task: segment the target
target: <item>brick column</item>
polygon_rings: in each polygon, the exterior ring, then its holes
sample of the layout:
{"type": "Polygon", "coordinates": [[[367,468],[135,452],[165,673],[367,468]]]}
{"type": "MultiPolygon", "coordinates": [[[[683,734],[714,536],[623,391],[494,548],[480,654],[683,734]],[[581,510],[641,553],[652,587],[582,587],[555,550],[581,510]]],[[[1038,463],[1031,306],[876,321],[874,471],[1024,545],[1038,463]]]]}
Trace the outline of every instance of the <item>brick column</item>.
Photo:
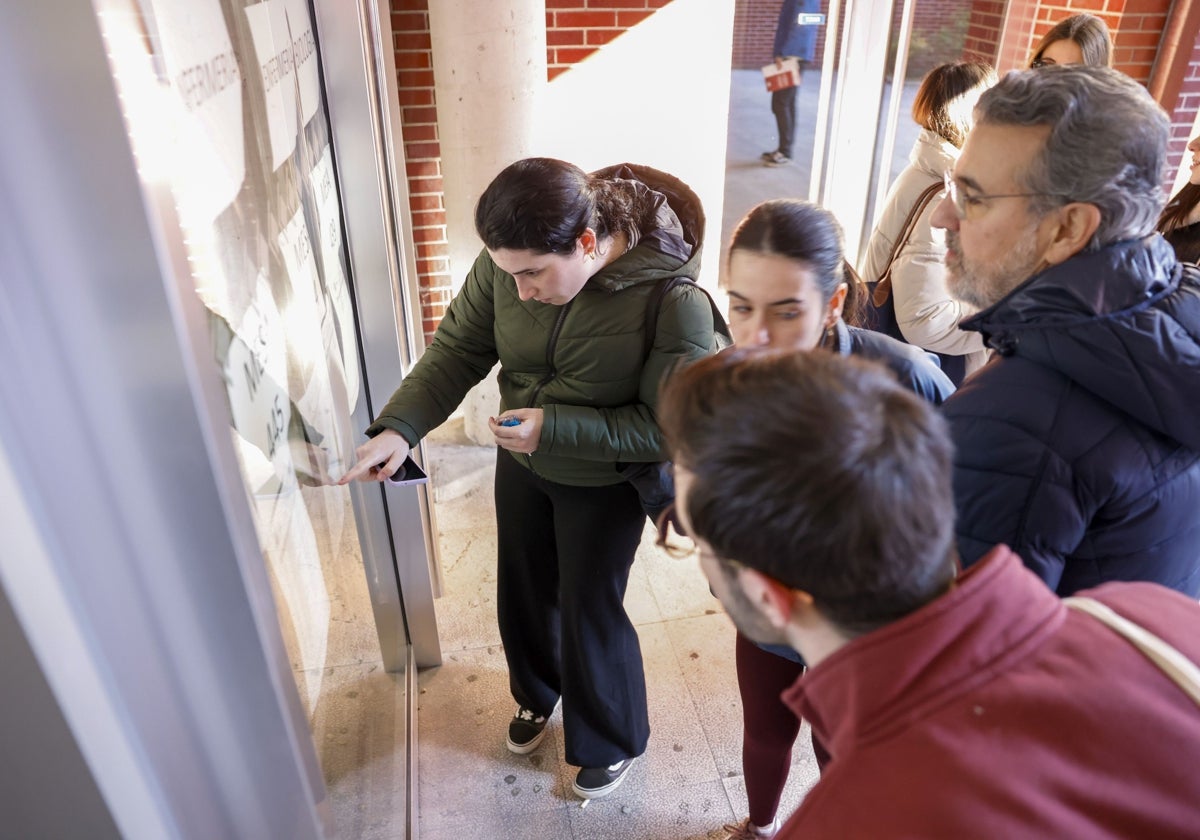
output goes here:
{"type": "Polygon", "coordinates": [[[440,148],[428,12],[428,0],[393,0],[391,19],[393,31],[406,172],[409,187],[423,331],[427,345],[449,303],[452,293],[452,278],[450,273],[446,215],[444,206],[440,148]]]}

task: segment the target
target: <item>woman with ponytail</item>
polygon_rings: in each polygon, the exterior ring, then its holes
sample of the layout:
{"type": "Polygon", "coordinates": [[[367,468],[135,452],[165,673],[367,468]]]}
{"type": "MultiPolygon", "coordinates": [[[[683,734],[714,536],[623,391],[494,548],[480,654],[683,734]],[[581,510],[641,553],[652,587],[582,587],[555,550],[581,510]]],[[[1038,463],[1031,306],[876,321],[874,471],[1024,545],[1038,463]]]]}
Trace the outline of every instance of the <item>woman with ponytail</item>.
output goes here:
{"type": "Polygon", "coordinates": [[[412,446],[453,411],[471,388],[499,363],[500,407],[489,423],[498,448],[495,483],[498,537],[497,608],[516,712],[508,727],[507,748],[520,755],[539,747],[554,708],[562,700],[566,761],[579,767],[573,790],[585,800],[607,795],[621,783],[649,737],[645,682],[638,637],[623,605],[629,573],[646,521],[638,493],[623,477],[619,464],[662,461],[666,456],[655,415],[660,380],[672,365],[715,351],[714,318],[706,292],[687,281],[654,298],[656,321],[646,317],[654,292],[673,278],[697,278],[704,230],[704,215],[698,197],[679,179],[646,167],[623,164],[591,174],[560,160],[533,157],[503,169],[482,194],[474,215],[483,248],[425,352],[367,433],[372,438],[358,450],[359,461],[342,480],[384,480],[400,466],[412,446]]]}
{"type": "MultiPolygon", "coordinates": [[[[873,360],[887,367],[900,383],[936,405],[956,390],[930,353],[882,334],[849,325],[866,289],[845,260],[842,228],[827,209],[799,200],[772,200],[754,207],[739,224],[731,239],[726,287],[729,297],[729,326],[736,344],[811,352],[829,352],[873,360]]],[[[729,840],[750,840],[773,837],[781,824],[777,811],[790,768],[792,747],[801,723],[780,697],[803,673],[805,666],[793,649],[781,646],[760,646],[738,632],[735,644],[735,657],[743,720],[743,767],[750,814],[742,822],[726,826],[729,840]]],[[[828,757],[821,745],[813,741],[818,765],[823,767],[828,757]]]]}

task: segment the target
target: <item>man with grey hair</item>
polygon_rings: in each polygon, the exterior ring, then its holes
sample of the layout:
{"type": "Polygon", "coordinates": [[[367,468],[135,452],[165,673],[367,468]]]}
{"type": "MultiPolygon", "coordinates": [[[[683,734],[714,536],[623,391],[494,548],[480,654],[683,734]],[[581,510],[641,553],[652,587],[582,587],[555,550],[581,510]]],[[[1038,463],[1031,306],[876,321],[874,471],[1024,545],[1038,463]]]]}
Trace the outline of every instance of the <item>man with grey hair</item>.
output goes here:
{"type": "Polygon", "coordinates": [[[981,332],[995,354],[944,406],[956,447],[954,484],[959,552],[965,565],[975,562],[997,543],[1007,543],[1051,588],[1064,595],[1110,580],[1153,580],[1196,598],[1200,585],[1200,268],[1177,263],[1172,249],[1154,230],[1164,199],[1162,186],[1169,125],[1166,115],[1139,84],[1113,70],[1068,65],[1010,74],[981,98],[974,127],[947,182],[947,196],[934,211],[933,224],[946,230],[948,285],[952,294],[983,309],[960,327],[981,332]]]}

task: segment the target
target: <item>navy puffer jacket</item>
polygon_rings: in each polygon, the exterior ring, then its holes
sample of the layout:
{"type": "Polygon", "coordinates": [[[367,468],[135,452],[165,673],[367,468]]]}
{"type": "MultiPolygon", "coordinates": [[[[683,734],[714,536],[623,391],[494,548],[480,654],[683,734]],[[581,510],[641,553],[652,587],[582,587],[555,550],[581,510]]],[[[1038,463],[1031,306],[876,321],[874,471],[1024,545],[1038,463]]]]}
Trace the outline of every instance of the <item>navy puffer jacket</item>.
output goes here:
{"type": "Polygon", "coordinates": [[[997,304],[962,322],[962,328],[980,331],[997,354],[944,405],[957,449],[954,480],[959,551],[965,566],[977,561],[996,543],[1007,543],[1052,588],[1064,595],[1111,580],[1155,581],[1196,598],[1200,589],[1200,268],[1178,263],[1169,244],[1156,234],[1074,257],[1031,278],[997,304]]]}

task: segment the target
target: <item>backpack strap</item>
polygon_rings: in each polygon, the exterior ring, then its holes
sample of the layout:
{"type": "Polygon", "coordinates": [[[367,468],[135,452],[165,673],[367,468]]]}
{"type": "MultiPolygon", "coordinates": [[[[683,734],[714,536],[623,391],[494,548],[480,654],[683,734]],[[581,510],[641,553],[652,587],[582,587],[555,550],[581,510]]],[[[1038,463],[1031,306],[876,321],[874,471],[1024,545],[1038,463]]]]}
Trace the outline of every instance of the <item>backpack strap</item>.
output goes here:
{"type": "Polygon", "coordinates": [[[724,317],[709,293],[691,278],[684,276],[675,276],[662,279],[656,283],[647,302],[644,341],[643,358],[648,358],[653,346],[657,330],[657,322],[662,303],[669,291],[683,284],[690,284],[702,292],[709,302],[714,324],[714,333],[724,337],[728,344],[732,344],[732,336],[724,317]]]}
{"type": "Polygon", "coordinates": [[[921,193],[904,220],[887,261],[875,284],[872,294],[872,301],[876,307],[884,306],[890,294],[892,265],[910,238],[920,216],[935,195],[944,188],[944,184],[940,181],[929,186],[921,193]]]}

